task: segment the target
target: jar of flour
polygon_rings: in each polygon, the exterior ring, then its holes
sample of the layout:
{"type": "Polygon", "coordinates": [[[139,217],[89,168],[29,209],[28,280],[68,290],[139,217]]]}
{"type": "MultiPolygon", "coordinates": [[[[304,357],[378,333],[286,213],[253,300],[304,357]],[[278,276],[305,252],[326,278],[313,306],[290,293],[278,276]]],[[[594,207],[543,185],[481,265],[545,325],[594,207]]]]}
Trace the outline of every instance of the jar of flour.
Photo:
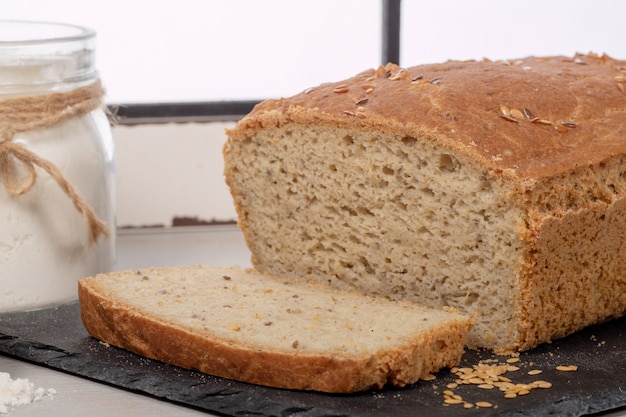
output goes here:
{"type": "Polygon", "coordinates": [[[57,305],[77,299],[77,279],[113,269],[115,253],[113,153],[113,144],[109,122],[103,108],[103,91],[95,66],[95,32],[77,26],[36,22],[0,21],[0,312],[34,309],[57,305]]]}

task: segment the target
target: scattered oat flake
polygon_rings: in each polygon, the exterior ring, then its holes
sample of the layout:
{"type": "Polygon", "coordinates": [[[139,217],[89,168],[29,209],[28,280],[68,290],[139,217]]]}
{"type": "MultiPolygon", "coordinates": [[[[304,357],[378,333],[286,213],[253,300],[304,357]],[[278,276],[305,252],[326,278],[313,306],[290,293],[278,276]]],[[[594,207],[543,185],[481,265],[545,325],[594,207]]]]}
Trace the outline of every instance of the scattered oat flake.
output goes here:
{"type": "Polygon", "coordinates": [[[538,388],[547,389],[552,387],[552,383],[551,383],[547,381],[536,381],[531,384],[531,386],[534,388],[538,388]]]}
{"type": "MultiPolygon", "coordinates": [[[[534,389],[547,389],[553,387],[549,381],[537,380],[530,383],[515,383],[503,375],[509,372],[515,372],[521,368],[511,365],[520,362],[519,356],[513,356],[502,362],[496,359],[492,359],[482,360],[477,364],[471,367],[454,367],[450,369],[451,373],[457,377],[454,383],[448,384],[443,392],[444,400],[445,405],[462,404],[468,404],[460,395],[456,394],[454,390],[464,385],[473,385],[477,388],[483,390],[496,390],[500,391],[505,399],[511,399],[531,394],[534,389]]],[[[472,405],[481,408],[496,408],[498,406],[487,401],[481,401],[472,405]]],[[[527,372],[530,375],[537,375],[543,372],[539,369],[533,369],[527,372]]],[[[535,364],[531,362],[527,365],[532,366],[535,364]]]]}
{"type": "Polygon", "coordinates": [[[557,372],[558,371],[565,372],[573,372],[577,371],[578,367],[579,366],[573,365],[560,365],[556,367],[557,372]]]}

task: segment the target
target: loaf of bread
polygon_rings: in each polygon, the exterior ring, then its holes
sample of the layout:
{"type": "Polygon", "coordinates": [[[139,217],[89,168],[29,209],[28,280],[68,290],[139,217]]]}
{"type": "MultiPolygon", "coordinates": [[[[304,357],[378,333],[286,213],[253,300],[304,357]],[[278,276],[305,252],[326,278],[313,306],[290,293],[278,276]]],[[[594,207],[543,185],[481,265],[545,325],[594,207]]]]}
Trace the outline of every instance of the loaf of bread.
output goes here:
{"type": "Polygon", "coordinates": [[[524,350],[595,323],[624,315],[626,304],[626,62],[592,54],[571,57],[535,57],[503,62],[479,61],[446,63],[403,68],[391,64],[363,72],[348,80],[320,85],[290,98],[264,101],[230,130],[224,149],[225,176],[234,200],[255,268],[273,275],[297,277],[371,295],[411,301],[438,308],[449,306],[477,317],[467,344],[503,352],[524,350]]]}
{"type": "Polygon", "coordinates": [[[198,266],[194,267],[158,268],[110,273],[79,280],[79,297],[82,321],[91,335],[110,344],[168,363],[235,380],[283,388],[347,393],[386,385],[405,386],[441,368],[458,364],[463,352],[471,319],[452,312],[427,309],[408,302],[393,302],[350,293],[333,291],[321,286],[274,278],[239,268],[198,266]]]}

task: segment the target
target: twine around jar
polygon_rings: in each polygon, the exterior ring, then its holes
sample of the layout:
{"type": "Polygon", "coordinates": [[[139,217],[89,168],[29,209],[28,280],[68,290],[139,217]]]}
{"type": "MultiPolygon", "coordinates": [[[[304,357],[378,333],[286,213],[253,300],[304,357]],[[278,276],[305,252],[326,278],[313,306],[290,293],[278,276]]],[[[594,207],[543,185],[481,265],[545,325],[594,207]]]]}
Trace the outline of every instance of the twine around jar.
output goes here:
{"type": "Polygon", "coordinates": [[[37,180],[37,167],[41,168],[53,178],[62,190],[71,200],[75,208],[84,218],[88,226],[89,234],[88,244],[93,244],[102,236],[108,237],[110,233],[106,224],[99,220],[87,202],[77,193],[72,185],[55,165],[19,144],[12,141],[16,134],[52,126],[64,120],[91,112],[101,106],[104,92],[100,82],[96,81],[90,85],[70,91],[26,97],[20,97],[0,100],[0,173],[4,187],[10,195],[17,197],[30,191],[37,180]],[[18,170],[18,163],[26,170],[18,170]]]}

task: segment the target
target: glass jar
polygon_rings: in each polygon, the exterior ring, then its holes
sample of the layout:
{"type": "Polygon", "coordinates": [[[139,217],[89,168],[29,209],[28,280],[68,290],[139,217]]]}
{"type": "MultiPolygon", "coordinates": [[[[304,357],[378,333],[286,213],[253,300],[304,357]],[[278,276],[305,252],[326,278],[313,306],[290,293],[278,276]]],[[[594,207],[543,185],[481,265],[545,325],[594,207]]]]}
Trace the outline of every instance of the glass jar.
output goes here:
{"type": "Polygon", "coordinates": [[[77,279],[113,269],[115,258],[114,187],[114,151],[110,125],[102,104],[102,93],[95,64],[95,33],[85,28],[63,24],[36,22],[0,21],[0,312],[43,308],[77,300],[77,279]]]}

